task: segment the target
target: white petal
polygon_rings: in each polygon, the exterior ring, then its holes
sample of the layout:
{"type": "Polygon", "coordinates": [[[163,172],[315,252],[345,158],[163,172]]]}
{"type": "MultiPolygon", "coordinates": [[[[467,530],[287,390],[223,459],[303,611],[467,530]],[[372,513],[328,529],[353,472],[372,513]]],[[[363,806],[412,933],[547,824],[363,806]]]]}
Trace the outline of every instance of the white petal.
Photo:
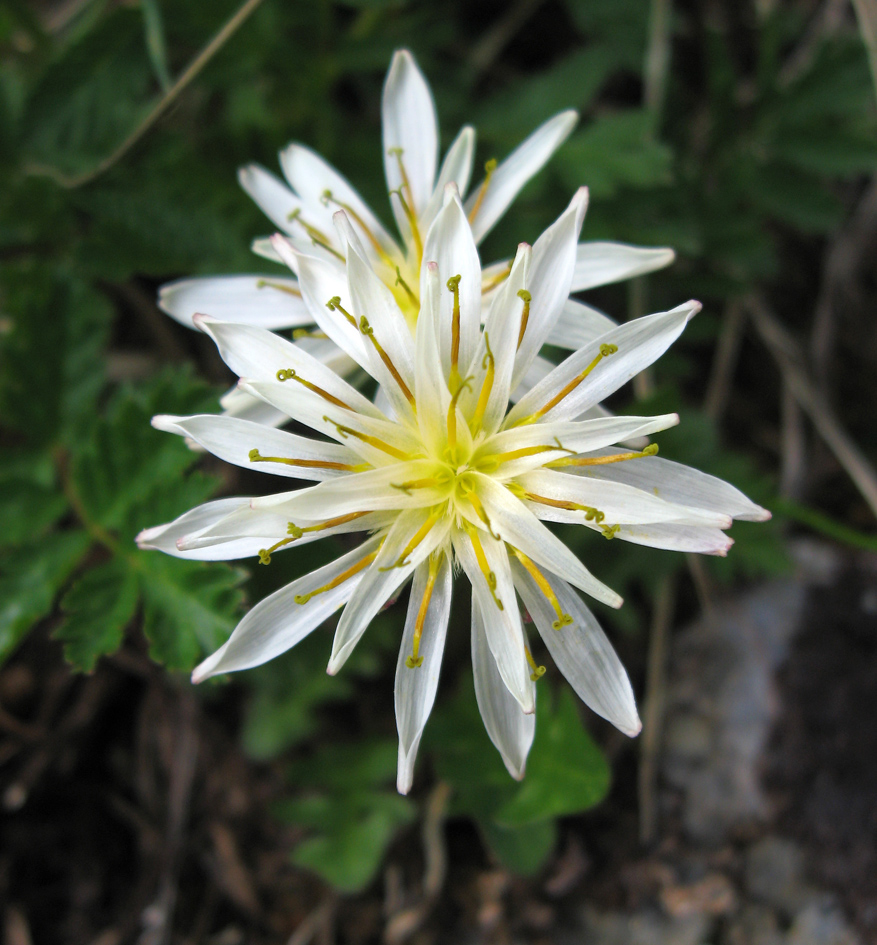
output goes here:
{"type": "Polygon", "coordinates": [[[236,465],[284,477],[321,481],[346,475],[349,471],[320,467],[288,465],[284,463],[252,461],[248,456],[255,447],[263,457],[275,457],[333,464],[356,465],[360,463],[360,457],[342,445],[317,441],[248,421],[215,414],[204,414],[187,417],[160,415],[151,420],[155,428],[190,438],[214,455],[236,465]]]}
{"type": "Polygon", "coordinates": [[[436,696],[450,610],[452,583],[452,571],[447,556],[442,556],[425,616],[423,620],[418,654],[423,660],[422,664],[413,668],[406,666],[406,659],[412,654],[416,623],[429,577],[429,561],[423,561],[415,570],[404,631],[400,647],[395,680],[395,709],[399,739],[397,787],[400,793],[407,794],[412,784],[415,759],[422,735],[436,696]]]}
{"type": "MultiPolygon", "coordinates": [[[[658,457],[646,456],[630,462],[624,461],[603,466],[571,467],[565,471],[626,484],[651,491],[666,501],[722,513],[737,519],[751,521],[764,521],[771,517],[770,512],[755,504],[734,486],[720,479],[688,466],[658,457]]],[[[596,456],[613,455],[622,451],[610,448],[594,452],[596,456]]]]}
{"type": "Polygon", "coordinates": [[[334,637],[332,653],[327,670],[333,676],[341,668],[371,621],[389,599],[411,575],[418,564],[427,558],[446,537],[450,524],[447,519],[439,521],[412,550],[407,547],[429,517],[429,510],[410,510],[401,513],[388,533],[377,557],[368,570],[341,617],[334,637]],[[407,550],[407,557],[401,558],[407,550]]]}
{"type": "Polygon", "coordinates": [[[173,318],[188,327],[193,327],[192,316],[199,312],[224,320],[246,323],[269,329],[282,329],[313,323],[305,306],[296,280],[268,275],[239,275],[185,279],[163,285],[159,291],[158,306],[173,318]]]}
{"type": "Polygon", "coordinates": [[[478,533],[491,574],[495,577],[495,588],[493,593],[479,565],[470,537],[461,530],[454,530],[453,539],[455,552],[472,585],[473,603],[480,607],[486,639],[502,682],[524,713],[535,713],[535,692],[530,679],[530,671],[526,658],[524,637],[505,545],[485,532],[478,533]],[[497,599],[502,603],[502,609],[497,603],[497,599]]]}
{"type": "Polygon", "coordinates": [[[623,603],[622,598],[594,576],[576,557],[565,544],[544,525],[507,489],[489,477],[477,474],[477,489],[478,495],[490,519],[493,530],[505,541],[517,548],[538,564],[549,568],[584,591],[607,605],[617,608],[623,603]]]}
{"type": "Polygon", "coordinates": [[[450,183],[456,184],[459,194],[464,195],[468,186],[471,173],[475,142],[475,131],[471,126],[464,126],[447,152],[431,197],[425,211],[420,214],[419,224],[423,232],[427,232],[442,204],[444,189],[450,183]]]}
{"type": "MultiPolygon", "coordinates": [[[[496,662],[487,642],[483,616],[478,601],[473,596],[472,605],[471,646],[476,698],[485,727],[491,740],[501,754],[504,764],[513,778],[520,780],[524,777],[526,760],[535,735],[536,713],[524,713],[518,701],[509,693],[497,668],[496,662]]],[[[531,681],[532,697],[535,704],[535,686],[531,681]]]]}
{"type": "Polygon", "coordinates": [[[258,206],[279,229],[288,233],[294,232],[290,219],[297,211],[301,211],[302,204],[298,197],[276,176],[258,164],[251,164],[238,169],[238,178],[242,187],[258,206]]]}
{"type": "MultiPolygon", "coordinates": [[[[271,427],[277,427],[288,423],[290,418],[285,414],[258,398],[241,390],[238,386],[234,386],[218,400],[224,411],[223,415],[243,419],[271,427]]],[[[198,446],[192,441],[189,445],[193,447],[198,446]]]]}
{"type": "Polygon", "coordinates": [[[571,291],[575,292],[628,279],[663,268],[672,263],[675,258],[675,252],[669,248],[654,248],[633,246],[621,243],[593,241],[581,243],[577,248],[577,256],[571,291]]]}
{"type": "MultiPolygon", "coordinates": [[[[408,183],[405,198],[417,218],[424,212],[433,193],[438,153],[438,124],[431,90],[413,57],[406,49],[395,52],[384,86],[382,104],[382,126],[385,172],[389,191],[393,191],[404,185],[398,159],[393,151],[400,148],[408,183]]],[[[408,234],[408,223],[397,199],[392,202],[401,233],[408,234]]]]}
{"type": "Polygon", "coordinates": [[[212,501],[193,508],[171,522],[144,529],[136,536],[135,541],[140,548],[158,550],[177,556],[177,541],[186,536],[200,534],[240,508],[249,508],[250,497],[231,497],[212,501]]]}
{"type": "Polygon", "coordinates": [[[448,279],[459,275],[460,327],[460,339],[458,367],[461,377],[465,376],[479,340],[481,321],[481,273],[478,253],[458,195],[453,189],[446,192],[446,202],[432,224],[424,245],[424,264],[421,270],[421,298],[426,293],[427,262],[436,262],[441,283],[438,323],[438,339],[445,376],[449,376],[451,365],[451,350],[454,297],[446,284],[448,279]]]}
{"type": "Polygon", "coordinates": [[[724,557],[734,542],[720,529],[714,528],[666,523],[622,526],[613,537],[645,546],[680,552],[707,554],[724,557]]]}
{"type": "Polygon", "coordinates": [[[442,287],[439,282],[438,264],[430,261],[426,268],[421,299],[421,308],[416,327],[416,352],[415,393],[418,406],[417,422],[424,443],[433,455],[440,455],[447,441],[446,423],[451,397],[442,369],[436,330],[440,316],[440,294],[442,287]]]}
{"type": "MultiPolygon", "coordinates": [[[[547,162],[572,131],[578,119],[576,111],[566,111],[554,116],[537,129],[510,155],[498,166],[493,174],[484,197],[472,224],[476,242],[480,242],[505,212],[522,188],[547,162]]],[[[471,194],[466,203],[466,212],[470,214],[478,199],[480,188],[471,194]]]]}
{"type": "Polygon", "coordinates": [[[576,350],[595,340],[617,326],[616,322],[597,309],[568,298],[564,304],[558,319],[546,338],[547,343],[561,347],[576,350]]]}
{"type": "MultiPolygon", "coordinates": [[[[665,522],[725,528],[731,527],[732,518],[723,512],[700,509],[659,498],[652,490],[583,474],[571,475],[566,471],[576,467],[564,467],[562,471],[538,469],[517,478],[516,482],[528,492],[548,498],[583,505],[597,509],[605,514],[604,525],[665,522]]],[[[584,524],[584,513],[576,510],[568,520],[584,524]]]]}
{"type": "Polygon", "coordinates": [[[303,145],[292,143],[280,153],[280,163],[287,179],[304,204],[303,216],[310,222],[314,222],[334,246],[336,241],[332,230],[331,215],[339,209],[350,209],[358,217],[357,226],[361,227],[364,235],[368,232],[392,256],[400,256],[400,252],[392,238],[349,182],[318,155],[303,145]],[[327,192],[331,194],[331,200],[325,198],[327,192]]]}
{"type": "Polygon", "coordinates": [[[337,586],[316,595],[305,604],[295,603],[295,595],[306,595],[331,582],[375,550],[380,542],[380,536],[374,536],[354,551],[282,588],[257,604],[242,620],[224,645],[196,668],[192,675],[193,682],[197,683],[217,674],[250,668],[264,663],[294,646],[318,626],[348,600],[362,579],[363,572],[359,572],[337,586]]]}
{"type": "Polygon", "coordinates": [[[513,557],[512,566],[516,586],[554,661],[579,696],[592,710],[630,736],[635,736],[641,729],[632,688],[625,669],[594,616],[568,584],[546,569],[542,573],[556,596],[562,612],[572,617],[572,623],[556,631],[551,624],[558,618],[554,608],[525,568],[513,557]]]}
{"type": "Polygon", "coordinates": [[[574,353],[516,404],[505,421],[508,426],[539,410],[565,389],[567,385],[583,373],[600,353],[601,346],[607,344],[617,345],[618,351],[602,359],[576,388],[543,416],[547,420],[573,417],[603,400],[660,356],[681,333],[687,323],[700,309],[700,304],[692,301],[669,311],[633,320],[614,329],[574,353]]]}

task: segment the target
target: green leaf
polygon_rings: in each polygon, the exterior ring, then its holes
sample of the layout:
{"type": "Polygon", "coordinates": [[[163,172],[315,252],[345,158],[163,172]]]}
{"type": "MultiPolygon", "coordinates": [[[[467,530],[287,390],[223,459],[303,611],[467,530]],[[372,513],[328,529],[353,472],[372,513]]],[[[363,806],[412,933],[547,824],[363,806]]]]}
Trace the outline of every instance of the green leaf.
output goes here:
{"type": "Polygon", "coordinates": [[[29,480],[11,478],[4,481],[0,487],[0,546],[5,547],[23,544],[40,537],[67,511],[68,505],[66,498],[59,492],[29,480]]]}
{"type": "Polygon", "coordinates": [[[57,594],[90,545],[90,538],[82,530],[59,533],[49,541],[45,541],[4,554],[0,559],[0,662],[6,659],[26,633],[37,621],[49,613],[57,594]]]}
{"type": "Polygon", "coordinates": [[[86,572],[75,582],[62,599],[61,606],[66,618],[53,635],[63,642],[65,658],[79,671],[91,672],[98,658],[102,655],[114,652],[121,644],[124,632],[135,613],[139,598],[137,580],[125,561],[115,558],[86,572]]]}
{"type": "Polygon", "coordinates": [[[478,823],[486,843],[505,868],[518,875],[527,876],[535,874],[544,866],[556,844],[558,831],[555,820],[546,820],[515,827],[501,825],[488,818],[479,818],[478,823]]]}
{"type": "Polygon", "coordinates": [[[174,558],[155,552],[141,552],[137,554],[138,574],[144,605],[144,632],[150,643],[150,657],[172,670],[191,671],[204,653],[212,652],[224,643],[236,625],[243,598],[239,586],[246,573],[217,562],[199,562],[174,558]]]}
{"type": "Polygon", "coordinates": [[[581,725],[576,701],[570,690],[565,687],[561,690],[555,712],[546,712],[544,700],[538,709],[536,739],[528,761],[526,775],[515,796],[498,810],[495,821],[506,826],[520,826],[585,810],[600,802],[609,790],[610,770],[603,754],[581,725]]]}

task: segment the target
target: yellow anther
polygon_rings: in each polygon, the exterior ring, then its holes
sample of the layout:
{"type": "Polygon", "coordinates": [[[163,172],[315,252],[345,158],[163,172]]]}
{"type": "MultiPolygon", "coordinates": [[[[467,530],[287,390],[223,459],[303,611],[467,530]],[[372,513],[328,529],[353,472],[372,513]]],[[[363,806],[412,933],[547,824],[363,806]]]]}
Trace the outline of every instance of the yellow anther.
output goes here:
{"type": "Polygon", "coordinates": [[[335,426],[340,436],[345,439],[349,436],[351,436],[403,461],[407,461],[413,458],[401,450],[394,447],[380,439],[367,434],[362,433],[339,423],[326,415],[323,415],[322,419],[327,422],[335,426]]]}
{"type": "Polygon", "coordinates": [[[517,342],[517,349],[520,349],[528,323],[530,311],[530,306],[532,299],[531,293],[527,289],[522,289],[517,292],[517,296],[524,302],[521,318],[518,341],[517,342]]]}
{"type": "Polygon", "coordinates": [[[419,650],[425,621],[438,573],[439,568],[442,558],[442,553],[432,554],[429,560],[429,572],[427,582],[417,615],[412,643],[412,654],[405,659],[405,665],[411,669],[422,666],[424,657],[419,655],[419,650]]]}
{"type": "Polygon", "coordinates": [[[359,327],[360,332],[370,340],[377,353],[386,367],[393,377],[405,397],[413,409],[416,409],[415,398],[411,391],[405,383],[392,361],[375,336],[374,330],[370,325],[366,316],[362,316],[360,320],[359,327]]]}
{"type": "Polygon", "coordinates": [[[327,461],[265,456],[261,455],[258,449],[251,449],[248,455],[250,462],[270,462],[305,468],[317,468],[350,472],[360,472],[371,468],[370,464],[349,464],[327,461]]]}
{"type": "Polygon", "coordinates": [[[271,562],[271,555],[268,549],[260,549],[258,552],[259,559],[259,563],[263,565],[269,565],[271,562]]]}
{"type": "Polygon", "coordinates": [[[449,457],[454,457],[457,443],[457,428],[456,411],[459,398],[465,389],[471,389],[470,384],[474,376],[469,376],[463,379],[452,397],[450,402],[447,416],[448,444],[448,451],[449,457]]]}
{"type": "Polygon", "coordinates": [[[497,579],[495,574],[490,568],[478,534],[477,528],[470,523],[464,521],[464,527],[472,543],[478,565],[486,581],[489,590],[499,610],[504,610],[504,606],[496,591],[497,585],[497,579]]]}
{"type": "Polygon", "coordinates": [[[618,524],[614,524],[610,526],[601,526],[602,534],[607,540],[611,540],[620,530],[621,526],[618,524]]]}
{"type": "Polygon", "coordinates": [[[613,344],[602,344],[599,352],[588,366],[546,404],[533,414],[519,421],[517,425],[529,424],[538,420],[561,402],[580,385],[603,359],[617,352],[619,348],[613,344]]]}
{"type": "Polygon", "coordinates": [[[301,384],[308,389],[317,394],[327,401],[347,410],[354,410],[348,404],[316,385],[304,379],[292,368],[277,370],[276,377],[278,381],[283,382],[289,380],[293,380],[301,384]]]}
{"type": "Polygon", "coordinates": [[[326,307],[331,311],[339,310],[344,315],[346,319],[355,329],[358,328],[356,320],[341,304],[341,300],[340,296],[334,296],[326,303],[326,307]]]}
{"type": "Polygon", "coordinates": [[[452,316],[451,368],[449,382],[449,387],[452,392],[456,391],[460,384],[460,377],[458,367],[460,343],[460,310],[459,287],[462,276],[458,274],[447,279],[447,288],[452,293],[454,298],[452,316]]]}
{"type": "Polygon", "coordinates": [[[287,218],[290,223],[297,222],[306,232],[311,239],[312,243],[321,247],[335,256],[343,262],[346,261],[344,255],[332,246],[328,237],[318,229],[302,219],[301,214],[301,208],[298,208],[289,214],[287,218]]]}
{"type": "Polygon", "coordinates": [[[345,202],[339,201],[333,197],[331,190],[323,190],[320,200],[326,207],[331,203],[343,210],[358,225],[383,261],[388,264],[393,264],[386,251],[382,246],[370,228],[365,222],[360,215],[352,206],[345,202]]]}
{"type": "Polygon", "coordinates": [[[485,342],[486,351],[481,363],[482,369],[486,371],[485,377],[472,420],[472,428],[474,432],[480,427],[491,393],[495,375],[495,359],[490,347],[488,334],[485,330],[483,337],[485,342]]]}
{"type": "Polygon", "coordinates": [[[419,544],[424,540],[441,516],[441,512],[433,512],[411,539],[395,563],[389,566],[380,568],[379,571],[388,571],[398,568],[407,566],[409,564],[408,557],[419,544]]]}
{"type": "Polygon", "coordinates": [[[419,308],[419,298],[414,293],[401,275],[400,267],[396,265],[395,269],[397,277],[395,283],[395,285],[402,287],[408,297],[410,302],[416,307],[419,308]]]}
{"type": "Polygon", "coordinates": [[[264,279],[259,279],[256,284],[258,289],[267,288],[272,288],[300,298],[303,296],[299,289],[279,283],[274,282],[264,279]]]}
{"type": "Polygon", "coordinates": [[[545,674],[547,668],[543,665],[537,665],[528,647],[525,646],[525,652],[528,663],[532,671],[530,677],[531,681],[535,682],[545,674]]]}
{"type": "Polygon", "coordinates": [[[564,612],[556,595],[550,584],[538,567],[521,551],[509,545],[512,552],[531,576],[556,613],[557,619],[551,623],[554,630],[559,631],[573,623],[572,616],[564,612]]]}
{"type": "Polygon", "coordinates": [[[378,550],[370,554],[343,572],[334,579],[321,587],[302,595],[295,595],[294,599],[296,604],[303,605],[315,596],[337,587],[370,565],[376,558],[378,550]]]}
{"type": "Polygon", "coordinates": [[[654,442],[641,451],[631,452],[590,457],[586,456],[576,457],[566,457],[546,463],[546,467],[581,466],[593,466],[610,464],[655,455],[659,452],[658,444],[654,442]]]}
{"type": "Polygon", "coordinates": [[[493,174],[497,167],[497,163],[496,159],[491,159],[485,163],[485,178],[481,185],[477,198],[468,216],[470,224],[474,221],[481,207],[489,186],[493,174]]]}

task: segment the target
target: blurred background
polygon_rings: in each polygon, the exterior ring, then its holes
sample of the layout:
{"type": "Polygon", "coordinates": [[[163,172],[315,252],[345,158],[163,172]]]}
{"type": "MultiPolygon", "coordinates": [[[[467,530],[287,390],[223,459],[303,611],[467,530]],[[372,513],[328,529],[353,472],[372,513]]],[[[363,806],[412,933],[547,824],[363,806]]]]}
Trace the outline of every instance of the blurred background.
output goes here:
{"type": "Polygon", "coordinates": [[[0,8],[0,930],[7,945],[161,943],[592,942],[598,945],[852,945],[877,941],[877,497],[875,416],[877,249],[877,7],[872,0],[438,0],[209,0],[6,0],[0,8]],[[423,742],[412,796],[396,795],[393,670],[405,603],[380,615],[339,677],[326,677],[331,625],[268,666],[193,690],[187,672],[226,637],[248,605],[340,550],[331,540],[276,556],[271,568],[186,562],[135,549],[133,535],[214,496],[266,492],[272,481],[220,463],[149,427],[152,414],[212,411],[232,379],[208,338],[172,322],[154,304],[159,285],[185,275],[267,271],[248,247],[273,228],[237,185],[236,168],[254,160],[277,172],[277,151],[294,139],[320,152],[346,175],[378,214],[389,220],[380,142],[380,90],[393,50],[410,48],[433,86],[445,148],[465,122],[478,129],[477,164],[507,155],[534,127],[564,107],[579,110],[581,124],[483,245],[483,261],[505,258],[548,226],[582,183],[592,194],[582,238],[674,246],[678,261],[666,271],[585,296],[620,321],[698,297],[705,307],[671,352],[609,405],[620,413],[679,411],[683,423],[660,437],[661,453],[728,479],[775,513],[768,525],[736,523],[728,559],[693,559],[565,530],[563,537],[597,575],[626,597],[622,611],[595,608],[630,672],[646,727],[633,743],[578,705],[552,665],[540,685],[539,727],[525,782],[510,781],[478,718],[468,663],[468,594],[456,594],[438,702],[423,742]]]}

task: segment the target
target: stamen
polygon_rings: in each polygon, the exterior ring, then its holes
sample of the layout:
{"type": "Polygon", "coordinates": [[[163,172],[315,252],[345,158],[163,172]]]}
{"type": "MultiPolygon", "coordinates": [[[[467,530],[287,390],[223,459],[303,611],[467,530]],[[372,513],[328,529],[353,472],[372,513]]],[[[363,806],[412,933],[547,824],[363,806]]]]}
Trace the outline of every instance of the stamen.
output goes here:
{"type": "Polygon", "coordinates": [[[370,464],[362,464],[354,465],[335,462],[277,457],[263,457],[256,448],[249,451],[248,457],[251,462],[271,462],[306,468],[319,468],[350,472],[361,472],[371,468],[370,464]]]}
{"type": "Polygon", "coordinates": [[[546,463],[546,468],[568,466],[593,466],[602,465],[656,455],[659,451],[658,443],[652,443],[643,450],[636,452],[629,452],[596,457],[566,457],[546,463]]]}
{"type": "Polygon", "coordinates": [[[278,381],[283,382],[293,379],[332,404],[351,411],[354,409],[344,402],[315,384],[306,380],[297,374],[295,370],[291,368],[286,368],[277,371],[276,376],[278,381]]]}
{"type": "Polygon", "coordinates": [[[484,576],[491,594],[499,610],[504,610],[504,606],[502,601],[498,596],[496,591],[497,583],[497,579],[495,573],[490,569],[479,537],[477,528],[470,523],[464,521],[464,527],[472,543],[479,567],[484,576]]]}
{"type": "Polygon", "coordinates": [[[602,344],[598,354],[586,368],[563,388],[560,392],[545,405],[533,414],[520,421],[515,425],[529,424],[538,420],[563,400],[578,387],[599,363],[604,358],[618,352],[618,347],[613,344],[602,344]]]}
{"type": "Polygon", "coordinates": [[[529,319],[530,309],[530,304],[532,300],[531,294],[528,290],[522,289],[517,292],[517,296],[523,300],[524,304],[522,312],[518,341],[517,342],[517,349],[520,349],[529,319]]]}
{"type": "Polygon", "coordinates": [[[405,665],[411,669],[419,667],[423,664],[423,657],[419,655],[419,648],[426,616],[437,577],[442,554],[431,555],[429,561],[429,572],[427,582],[415,622],[415,627],[412,644],[412,654],[405,661],[405,665]]]}
{"type": "Polygon", "coordinates": [[[293,331],[292,336],[293,340],[298,340],[305,337],[317,339],[326,339],[328,336],[323,332],[319,330],[312,330],[304,328],[299,328],[294,330],[293,331]]]}
{"type": "Polygon", "coordinates": [[[273,552],[299,539],[307,532],[318,532],[354,520],[370,513],[369,511],[357,512],[331,519],[319,524],[300,528],[292,522],[288,523],[287,531],[290,537],[279,541],[267,549],[260,549],[258,553],[260,564],[267,565],[271,564],[271,557],[273,552]]]}
{"type": "Polygon", "coordinates": [[[485,178],[481,185],[477,198],[468,216],[469,224],[473,223],[481,207],[489,186],[492,176],[498,165],[497,159],[491,159],[485,163],[485,178]]]}
{"type": "Polygon", "coordinates": [[[470,502],[479,518],[483,522],[492,538],[498,541],[502,539],[493,529],[489,517],[486,512],[480,499],[473,488],[467,485],[465,481],[461,477],[460,484],[465,498],[470,502]]]}
{"type": "Polygon", "coordinates": [[[460,343],[460,311],[459,286],[462,276],[458,274],[447,279],[447,287],[454,297],[452,316],[451,368],[449,382],[449,387],[453,393],[460,385],[460,377],[458,367],[460,343]]]}
{"type": "Polygon", "coordinates": [[[473,380],[473,376],[469,376],[462,381],[456,391],[453,395],[449,407],[447,417],[448,443],[448,450],[449,456],[454,456],[457,441],[456,436],[457,429],[456,414],[457,404],[460,396],[465,389],[470,389],[470,381],[473,380]]]}
{"type": "Polygon", "coordinates": [[[512,270],[513,264],[510,260],[507,267],[504,271],[496,275],[486,282],[482,282],[482,294],[486,294],[506,280],[509,276],[512,270]]]}
{"type": "Polygon", "coordinates": [[[437,511],[432,513],[415,534],[408,543],[400,556],[395,563],[387,567],[379,568],[380,571],[389,571],[395,568],[404,567],[409,563],[407,559],[413,551],[425,538],[441,516],[441,512],[437,511]]]}
{"type": "Polygon", "coordinates": [[[378,341],[366,317],[362,316],[360,320],[359,329],[364,336],[368,337],[382,361],[389,371],[400,388],[403,394],[413,409],[416,410],[415,400],[414,396],[402,378],[389,356],[378,341]]]}
{"type": "Polygon", "coordinates": [[[518,549],[509,546],[522,565],[526,569],[549,602],[557,615],[557,619],[551,623],[554,630],[559,631],[573,623],[572,616],[564,612],[554,591],[544,575],[532,561],[518,549]]]}
{"type": "Polygon", "coordinates": [[[318,229],[302,219],[301,215],[301,208],[298,208],[287,216],[289,222],[296,222],[303,227],[306,232],[311,239],[313,244],[323,248],[335,256],[343,262],[346,262],[344,255],[332,246],[327,236],[318,229]]]}
{"type": "Polygon", "coordinates": [[[350,313],[346,311],[341,304],[341,300],[340,296],[334,296],[326,303],[326,307],[331,311],[337,310],[341,312],[352,326],[356,329],[357,325],[356,319],[350,313]]]}
{"type": "Polygon", "coordinates": [[[392,265],[392,260],[369,227],[355,209],[347,203],[338,200],[334,198],[331,190],[328,189],[323,191],[320,199],[324,206],[328,206],[331,202],[348,214],[358,225],[365,234],[371,244],[382,260],[388,265],[392,265]]]}
{"type": "Polygon", "coordinates": [[[621,527],[620,524],[614,524],[610,526],[601,526],[602,534],[607,540],[611,540],[619,532],[621,527]]]}
{"type": "Polygon", "coordinates": [[[259,279],[257,282],[257,289],[268,288],[272,288],[300,298],[303,296],[299,289],[264,279],[259,279]]]}
{"type": "Polygon", "coordinates": [[[531,681],[535,682],[545,674],[547,668],[543,665],[537,665],[528,647],[525,646],[525,652],[528,663],[532,671],[530,677],[531,681]]]}
{"type": "Polygon", "coordinates": [[[480,427],[491,393],[495,375],[495,359],[490,347],[488,334],[485,330],[484,335],[486,353],[482,360],[482,369],[487,370],[472,421],[472,429],[476,430],[480,427]]]}
{"type": "Polygon", "coordinates": [[[602,523],[605,518],[605,513],[593,507],[569,501],[554,499],[526,491],[525,495],[528,500],[541,504],[560,509],[572,511],[580,511],[584,512],[586,521],[593,522],[598,525],[602,523]]]}
{"type": "Polygon", "coordinates": [[[555,445],[546,445],[536,446],[490,455],[478,461],[475,465],[478,470],[489,474],[495,472],[498,467],[504,463],[545,452],[552,452],[561,451],[575,454],[574,450],[563,448],[559,440],[555,437],[555,445]]]}
{"type": "Polygon", "coordinates": [[[413,292],[407,283],[403,278],[401,274],[400,267],[396,266],[396,270],[397,278],[394,285],[401,285],[401,286],[407,295],[412,305],[419,308],[419,299],[413,292]]]}
{"type": "Polygon", "coordinates": [[[294,599],[296,604],[303,605],[315,596],[335,588],[367,567],[374,561],[380,548],[367,556],[343,572],[327,584],[308,593],[303,595],[295,595],[294,599]]]}
{"type": "Polygon", "coordinates": [[[352,436],[400,460],[407,461],[412,458],[407,454],[376,437],[362,433],[339,423],[326,415],[321,418],[326,422],[333,424],[341,437],[346,439],[348,436],[352,436]]]}
{"type": "Polygon", "coordinates": [[[398,190],[390,191],[390,195],[394,194],[399,198],[403,211],[411,229],[416,251],[418,268],[422,260],[423,254],[423,246],[418,224],[416,207],[414,206],[413,193],[410,185],[410,181],[402,158],[403,148],[398,147],[389,149],[388,154],[396,157],[402,183],[398,190]],[[402,193],[403,189],[407,191],[408,199],[402,193]]]}
{"type": "Polygon", "coordinates": [[[412,490],[423,488],[438,488],[448,483],[450,478],[449,474],[446,475],[407,481],[402,483],[390,483],[391,487],[404,491],[407,495],[411,495],[412,490]]]}

